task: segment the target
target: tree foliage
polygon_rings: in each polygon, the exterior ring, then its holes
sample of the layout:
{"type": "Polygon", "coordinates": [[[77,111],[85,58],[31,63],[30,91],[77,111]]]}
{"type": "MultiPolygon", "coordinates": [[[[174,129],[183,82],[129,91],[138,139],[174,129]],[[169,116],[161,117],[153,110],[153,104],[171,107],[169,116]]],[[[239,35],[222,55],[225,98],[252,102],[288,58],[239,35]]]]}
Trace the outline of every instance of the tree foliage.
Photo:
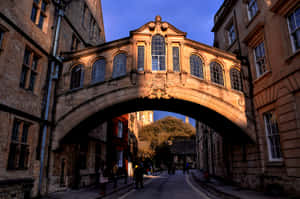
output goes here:
{"type": "Polygon", "coordinates": [[[188,139],[195,136],[195,129],[192,125],[184,123],[183,121],[179,119],[174,117],[168,116],[151,124],[146,126],[140,130],[139,134],[140,138],[144,143],[148,143],[141,147],[140,152],[140,154],[147,154],[148,158],[150,156],[154,157],[156,153],[156,152],[160,151],[157,147],[161,146],[160,148],[171,142],[176,139],[188,139]]]}

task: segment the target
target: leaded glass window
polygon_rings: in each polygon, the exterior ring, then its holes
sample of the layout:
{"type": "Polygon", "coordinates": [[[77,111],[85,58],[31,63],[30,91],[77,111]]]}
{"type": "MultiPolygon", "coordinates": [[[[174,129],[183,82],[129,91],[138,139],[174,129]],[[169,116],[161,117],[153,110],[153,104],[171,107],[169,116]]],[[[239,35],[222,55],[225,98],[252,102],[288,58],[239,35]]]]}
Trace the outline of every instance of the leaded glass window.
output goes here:
{"type": "Polygon", "coordinates": [[[103,82],[105,79],[105,77],[106,63],[104,59],[100,59],[98,60],[93,64],[92,73],[92,82],[94,83],[99,82],[103,82]]]}
{"type": "Polygon", "coordinates": [[[267,143],[268,144],[269,158],[272,161],[281,160],[282,158],[281,148],[280,141],[280,136],[279,134],[277,122],[275,114],[272,112],[268,112],[264,114],[265,127],[267,143]]]}
{"type": "Polygon", "coordinates": [[[78,65],[74,67],[73,68],[71,72],[71,78],[70,89],[74,89],[82,87],[83,83],[84,75],[84,70],[82,65],[78,65]]]}
{"type": "Polygon", "coordinates": [[[43,25],[46,17],[47,17],[46,12],[48,1],[44,0],[34,0],[33,3],[31,14],[31,18],[32,22],[33,22],[41,29],[43,29],[43,25]]]}
{"type": "Polygon", "coordinates": [[[237,90],[242,91],[242,86],[241,75],[240,71],[234,68],[233,67],[230,71],[231,83],[232,90],[233,89],[237,90]]]}
{"type": "Polygon", "coordinates": [[[179,56],[179,47],[173,47],[172,51],[173,53],[173,71],[179,72],[180,70],[180,68],[179,59],[180,61],[179,56]]]}
{"type": "Polygon", "coordinates": [[[138,71],[143,71],[144,69],[144,46],[138,46],[138,65],[137,67],[138,71]]]}
{"type": "Polygon", "coordinates": [[[191,55],[190,58],[190,68],[191,74],[198,77],[203,79],[204,78],[203,71],[203,65],[202,61],[199,56],[195,55],[191,55]]]}
{"type": "Polygon", "coordinates": [[[267,71],[266,64],[266,60],[264,44],[262,41],[257,47],[256,46],[254,50],[256,66],[257,77],[259,77],[267,71]]]}
{"type": "Polygon", "coordinates": [[[126,75],[126,62],[127,58],[125,54],[123,53],[121,53],[119,54],[114,57],[113,64],[113,72],[112,77],[115,78],[120,77],[126,75]]]}
{"type": "Polygon", "coordinates": [[[236,39],[235,29],[234,28],[234,24],[232,23],[229,28],[228,31],[228,35],[229,45],[233,43],[236,39]]]}
{"type": "Polygon", "coordinates": [[[28,135],[30,126],[30,124],[24,121],[17,119],[15,119],[13,123],[13,124],[10,147],[7,168],[10,169],[27,169],[28,163],[29,149],[29,145],[27,142],[28,135]]]}
{"type": "Polygon", "coordinates": [[[216,62],[212,62],[210,65],[211,81],[217,84],[223,85],[224,86],[223,74],[223,70],[220,64],[216,62]]]}
{"type": "Polygon", "coordinates": [[[250,21],[256,14],[258,10],[257,4],[256,0],[250,0],[248,3],[248,15],[250,21]]]}
{"type": "Polygon", "coordinates": [[[294,51],[300,49],[300,7],[298,7],[293,13],[288,16],[288,20],[289,26],[290,35],[292,42],[293,49],[294,51]]]}
{"type": "Polygon", "coordinates": [[[165,40],[163,36],[159,35],[154,35],[152,39],[152,47],[151,51],[152,55],[152,70],[155,71],[165,70],[165,40]]]}

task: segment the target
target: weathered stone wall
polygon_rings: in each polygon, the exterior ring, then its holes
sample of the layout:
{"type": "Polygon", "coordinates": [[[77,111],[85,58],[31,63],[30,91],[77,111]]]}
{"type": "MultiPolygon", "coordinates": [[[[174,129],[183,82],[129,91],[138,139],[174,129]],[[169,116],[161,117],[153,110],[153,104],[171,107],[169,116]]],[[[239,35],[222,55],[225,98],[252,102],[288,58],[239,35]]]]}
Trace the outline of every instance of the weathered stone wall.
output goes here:
{"type": "MultiPolygon", "coordinates": [[[[247,11],[247,1],[237,0],[228,4],[225,10],[218,12],[218,16],[213,29],[215,33],[215,43],[219,48],[233,52],[236,52],[248,59],[249,65],[250,84],[250,99],[253,103],[252,118],[255,118],[257,135],[258,146],[247,146],[247,159],[252,160],[259,160],[248,165],[244,163],[239,163],[234,179],[244,185],[250,187],[258,187],[267,189],[274,184],[281,186],[283,190],[292,194],[296,192],[300,194],[296,188],[299,184],[300,175],[299,162],[300,147],[299,142],[299,99],[300,77],[299,66],[300,58],[299,53],[292,51],[291,37],[289,35],[287,15],[296,8],[297,1],[289,0],[283,3],[279,0],[265,1],[256,1],[258,10],[257,14],[250,20],[247,11]],[[283,154],[282,161],[271,161],[269,157],[263,114],[271,110],[275,113],[280,136],[280,142],[281,150],[283,154]],[[257,77],[255,61],[253,50],[263,40],[265,50],[267,71],[264,75],[257,77]],[[227,39],[228,37],[227,28],[233,21],[237,39],[233,45],[229,45],[227,39]],[[249,176],[242,175],[248,169],[249,176]]],[[[234,154],[239,155],[242,148],[234,147],[234,154]]],[[[251,106],[247,109],[251,111],[251,106]]]]}

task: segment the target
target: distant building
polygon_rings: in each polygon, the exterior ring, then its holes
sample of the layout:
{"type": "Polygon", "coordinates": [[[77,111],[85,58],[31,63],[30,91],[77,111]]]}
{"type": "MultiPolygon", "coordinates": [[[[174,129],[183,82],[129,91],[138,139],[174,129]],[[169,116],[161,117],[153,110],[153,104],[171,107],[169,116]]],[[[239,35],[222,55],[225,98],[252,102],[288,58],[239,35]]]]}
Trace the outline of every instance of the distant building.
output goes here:
{"type": "Polygon", "coordinates": [[[185,166],[187,162],[188,163],[190,168],[195,168],[196,166],[196,157],[195,144],[195,140],[193,139],[185,139],[181,140],[176,140],[172,142],[171,147],[171,151],[173,158],[173,162],[174,166],[178,169],[183,169],[183,166],[185,166]]]}

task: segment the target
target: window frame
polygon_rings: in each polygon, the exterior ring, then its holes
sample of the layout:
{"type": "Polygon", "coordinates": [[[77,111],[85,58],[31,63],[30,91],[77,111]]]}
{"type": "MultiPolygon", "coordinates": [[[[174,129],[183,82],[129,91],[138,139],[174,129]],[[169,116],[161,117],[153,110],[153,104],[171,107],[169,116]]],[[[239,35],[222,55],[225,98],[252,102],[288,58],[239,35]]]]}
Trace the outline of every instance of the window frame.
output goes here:
{"type": "Polygon", "coordinates": [[[256,77],[258,78],[262,76],[268,72],[267,63],[266,63],[267,61],[265,45],[265,43],[266,42],[262,41],[260,42],[253,48],[253,52],[255,64],[256,72],[256,77]],[[264,55],[260,57],[258,58],[260,59],[257,58],[256,49],[260,46],[263,45],[263,49],[264,55]],[[262,60],[264,64],[264,68],[259,68],[262,66],[257,63],[260,63],[262,60]],[[261,71],[263,72],[260,72],[261,71]]]}
{"type": "Polygon", "coordinates": [[[157,34],[155,35],[153,35],[151,41],[151,67],[152,71],[166,71],[166,57],[167,57],[166,53],[167,49],[166,51],[165,37],[163,35],[157,34]],[[161,45],[163,45],[157,49],[154,49],[155,44],[156,45],[154,41],[155,37],[160,37],[162,40],[160,44],[161,45]],[[155,69],[153,63],[154,65],[154,58],[157,58],[157,69],[155,69]],[[160,53],[155,54],[153,52],[155,51],[159,51],[158,52],[160,53]],[[163,64],[161,63],[163,57],[163,64]],[[160,52],[160,50],[163,52],[160,52]]]}
{"type": "Polygon", "coordinates": [[[113,63],[113,67],[112,78],[114,79],[119,78],[125,76],[126,76],[127,72],[127,54],[125,52],[121,52],[119,53],[114,56],[113,63]],[[121,64],[116,62],[119,61],[116,59],[122,59],[119,56],[123,55],[122,56],[124,55],[125,61],[124,66],[120,65],[121,64]]]}
{"type": "MultiPolygon", "coordinates": [[[[84,65],[82,64],[76,64],[76,65],[72,67],[70,74],[70,90],[74,90],[79,89],[83,87],[84,79],[84,65]],[[81,73],[79,82],[79,86],[75,87],[75,84],[73,87],[73,82],[75,82],[75,80],[73,80],[73,70],[74,70],[78,67],[80,67],[81,73]]],[[[77,72],[76,70],[74,73],[77,72]]]]}
{"type": "MultiPolygon", "coordinates": [[[[195,54],[191,54],[189,58],[190,69],[190,73],[191,75],[201,79],[204,79],[204,64],[202,59],[199,55],[195,54]],[[198,75],[195,73],[193,72],[196,70],[192,70],[192,63],[191,61],[192,57],[195,57],[199,59],[200,60],[199,71],[199,75],[198,75]]],[[[195,63],[194,61],[193,63],[195,63]]]]}
{"type": "Polygon", "coordinates": [[[236,33],[235,26],[233,22],[233,21],[228,25],[227,30],[227,34],[228,44],[229,46],[233,44],[236,40],[237,39],[236,35],[237,37],[236,33]],[[234,35],[234,38],[231,37],[234,35]]]}
{"type": "Polygon", "coordinates": [[[45,20],[47,17],[47,9],[49,2],[48,0],[33,0],[32,8],[31,10],[31,14],[30,18],[31,20],[36,26],[42,30],[44,26],[45,20]],[[36,9],[36,11],[34,19],[32,13],[33,13],[33,9],[36,9]]]}
{"type": "Polygon", "coordinates": [[[224,76],[225,78],[224,71],[222,64],[220,64],[220,63],[216,61],[212,61],[209,66],[210,66],[210,79],[212,83],[225,87],[225,81],[224,76]],[[214,71],[212,69],[213,66],[211,65],[213,64],[216,63],[219,67],[221,69],[221,73],[215,73],[213,74],[214,71]],[[221,74],[221,76],[220,76],[216,78],[217,77],[213,75],[216,74],[221,74]],[[222,81],[221,83],[220,81],[221,79],[222,81]],[[216,81],[217,79],[218,81],[216,81]],[[213,77],[215,78],[212,78],[213,77]]]}
{"type": "MultiPolygon", "coordinates": [[[[276,162],[283,161],[282,150],[280,139],[280,135],[279,133],[278,124],[277,120],[275,120],[276,124],[275,122],[276,130],[278,132],[273,133],[273,131],[271,136],[269,130],[270,123],[268,123],[266,115],[269,114],[271,114],[271,116],[276,116],[275,112],[272,110],[263,113],[263,117],[265,129],[265,133],[267,145],[268,151],[268,160],[272,162],[276,162]],[[275,140],[278,142],[279,146],[271,146],[272,144],[270,141],[270,137],[273,136],[278,136],[276,137],[280,140],[275,140]],[[272,151],[271,147],[279,148],[279,154],[276,154],[280,156],[281,157],[276,157],[274,158],[271,149],[272,151]]],[[[272,131],[274,127],[272,126],[271,131],[272,131]]],[[[270,120],[269,122],[271,122],[270,120]]],[[[274,124],[270,124],[272,125],[274,124]]]]}
{"type": "Polygon", "coordinates": [[[259,10],[258,7],[257,1],[255,0],[248,0],[247,5],[247,10],[248,20],[251,21],[257,14],[259,10]],[[250,9],[254,4],[255,6],[256,4],[255,8],[256,7],[255,13],[252,15],[250,11],[250,9]],[[251,6],[250,8],[250,6],[249,4],[252,2],[254,2],[251,6]]]}
{"type": "MultiPolygon", "coordinates": [[[[103,82],[105,81],[106,69],[106,60],[104,58],[100,58],[95,61],[94,62],[92,66],[92,82],[93,84],[103,82]],[[96,65],[94,65],[98,62],[99,62],[102,61],[101,65],[97,67],[104,67],[104,72],[102,77],[100,79],[99,77],[100,75],[98,74],[97,76],[95,71],[96,69],[95,70],[96,65]],[[97,77],[99,78],[96,78],[97,77]]],[[[98,72],[99,74],[99,69],[98,72]]],[[[100,71],[101,73],[101,70],[100,71]]]]}
{"type": "Polygon", "coordinates": [[[145,67],[145,46],[143,45],[137,45],[137,71],[144,71],[145,67]],[[143,48],[143,57],[141,58],[143,61],[140,60],[140,53],[139,48],[143,48]],[[142,66],[139,65],[142,63],[142,66]]]}
{"type": "Polygon", "coordinates": [[[178,46],[172,46],[172,53],[173,67],[173,71],[176,72],[180,72],[180,47],[178,46]],[[177,57],[175,53],[174,55],[174,49],[178,49],[178,54],[177,57]],[[176,66],[175,67],[175,63],[174,65],[175,61],[179,64],[176,66]]]}
{"type": "MultiPolygon", "coordinates": [[[[295,43],[296,41],[294,39],[292,34],[297,33],[299,31],[300,33],[300,24],[299,27],[295,27],[295,30],[292,32],[291,30],[289,17],[294,14],[295,14],[295,13],[299,8],[300,10],[300,5],[296,6],[291,12],[290,11],[286,18],[288,27],[290,41],[291,43],[293,53],[294,53],[300,50],[300,43],[299,41],[299,46],[297,49],[295,43]]],[[[295,21],[297,20],[295,19],[294,19],[295,21]]]]}
{"type": "Polygon", "coordinates": [[[230,74],[231,89],[232,88],[234,90],[242,92],[243,90],[243,86],[242,82],[241,71],[234,67],[232,68],[231,68],[229,72],[230,74]],[[236,71],[240,74],[237,77],[239,78],[235,79],[234,80],[233,71],[236,71]],[[237,83],[239,88],[235,88],[236,83],[237,83]]]}
{"type": "Polygon", "coordinates": [[[10,144],[7,162],[7,170],[27,170],[28,168],[30,152],[30,146],[28,142],[28,138],[30,133],[30,127],[32,123],[22,120],[18,118],[14,118],[11,137],[10,140],[10,144]],[[15,146],[14,154],[12,154],[12,146],[15,146]],[[18,124],[18,128],[16,128],[16,124],[18,124]],[[17,135],[14,134],[17,133],[17,135]]]}
{"type": "Polygon", "coordinates": [[[118,127],[117,130],[117,137],[119,138],[123,138],[123,131],[124,127],[123,122],[119,120],[117,126],[118,127]]]}
{"type": "Polygon", "coordinates": [[[36,82],[39,76],[39,62],[40,56],[31,49],[30,48],[26,46],[25,49],[23,59],[22,67],[21,72],[21,76],[19,84],[19,87],[26,90],[30,91],[33,93],[35,93],[36,88],[35,87],[36,82]],[[28,53],[28,60],[26,61],[25,61],[26,53],[27,51],[28,53]],[[23,72],[26,70],[25,75],[23,72]],[[27,62],[28,61],[28,63],[25,63],[27,62]],[[33,78],[34,76],[34,80],[33,78]]]}

